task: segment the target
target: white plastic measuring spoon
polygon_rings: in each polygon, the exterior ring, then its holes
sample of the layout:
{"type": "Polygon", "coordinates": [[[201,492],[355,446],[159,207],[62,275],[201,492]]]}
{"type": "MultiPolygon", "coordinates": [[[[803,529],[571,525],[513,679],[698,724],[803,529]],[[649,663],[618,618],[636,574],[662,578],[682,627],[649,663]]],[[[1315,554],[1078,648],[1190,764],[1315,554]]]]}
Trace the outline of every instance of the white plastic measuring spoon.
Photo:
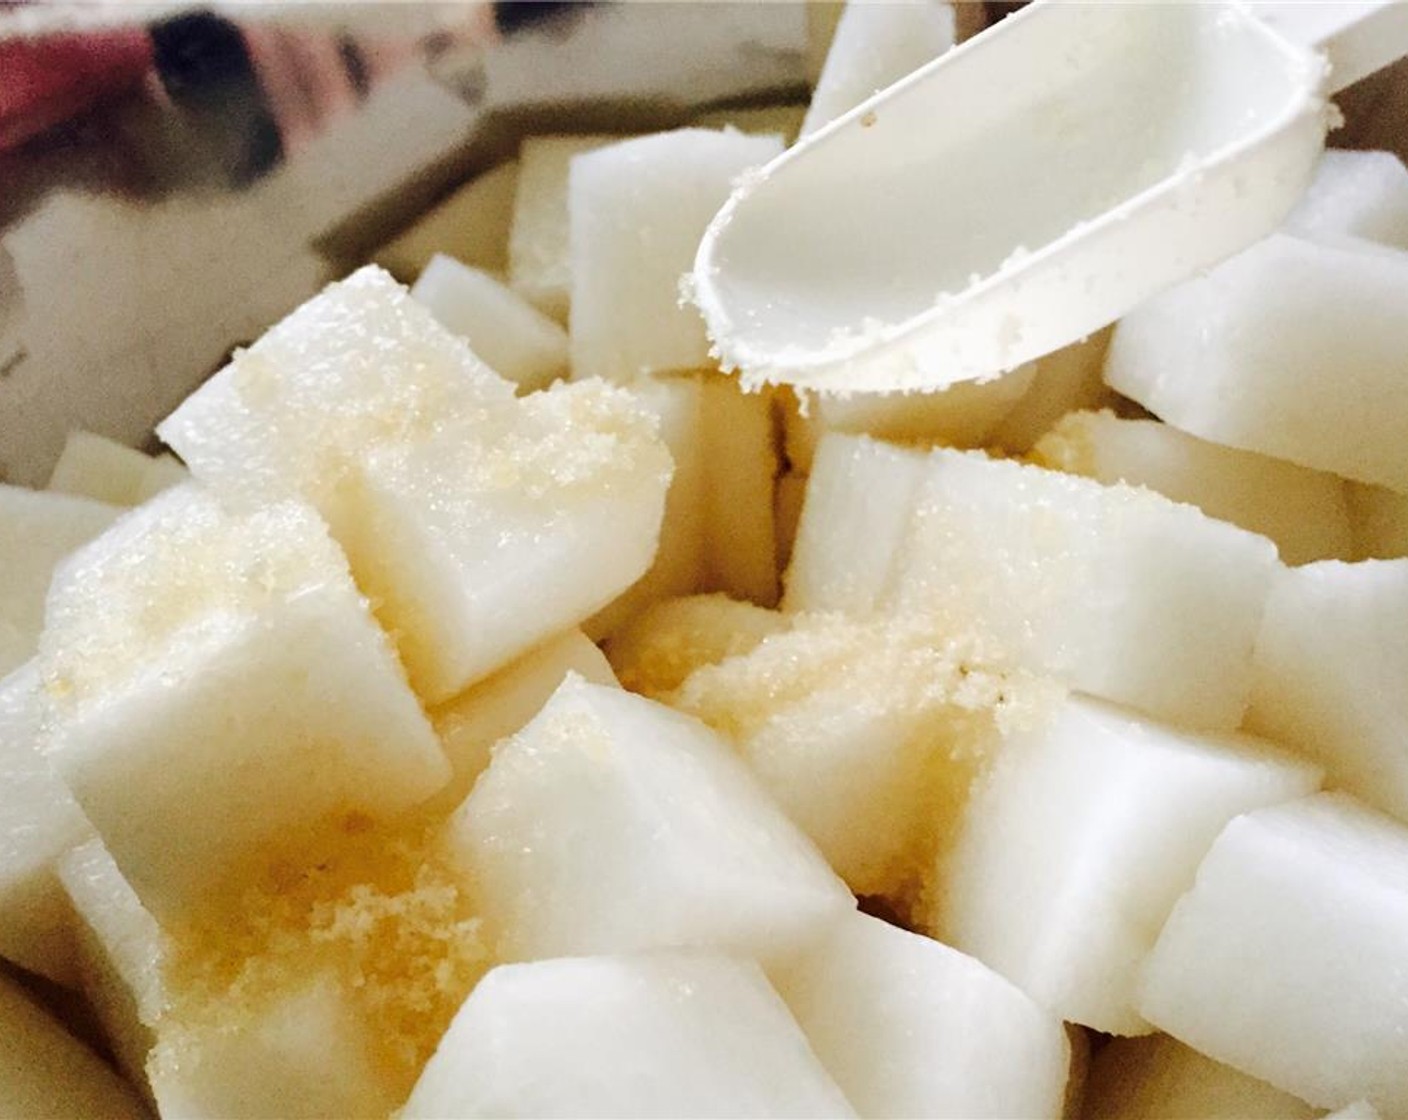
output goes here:
{"type": "Polygon", "coordinates": [[[713,221],[699,248],[691,288],[725,368],[739,370],[745,383],[778,382],[836,392],[932,388],[995,375],[1090,334],[1160,290],[1226,257],[1272,230],[1302,193],[1325,139],[1328,94],[1408,51],[1408,2],[1262,3],[1253,11],[1237,3],[1038,2],[911,74],[812,135],[742,183],[713,221]],[[1332,78],[1321,47],[1344,66],[1332,78]]]}

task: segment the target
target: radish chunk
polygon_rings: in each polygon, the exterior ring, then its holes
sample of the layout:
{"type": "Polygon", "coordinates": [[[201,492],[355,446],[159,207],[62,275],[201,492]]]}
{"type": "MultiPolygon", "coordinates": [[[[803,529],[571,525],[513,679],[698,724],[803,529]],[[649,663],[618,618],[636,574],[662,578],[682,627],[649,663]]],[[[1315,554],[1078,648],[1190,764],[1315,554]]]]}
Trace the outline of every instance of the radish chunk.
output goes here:
{"type": "Polygon", "coordinates": [[[1061,1115],[1071,1051],[1060,1018],[1042,1009],[1009,982],[974,959],[936,941],[909,933],[857,912],[836,925],[823,940],[774,972],[773,978],[817,1054],[860,1114],[869,1117],[1055,1118],[1061,1115]]]}
{"type": "Polygon", "coordinates": [[[938,900],[933,924],[936,936],[987,963],[1065,1019],[1111,1033],[1138,1034],[1150,1029],[1134,1007],[1140,966],[1179,895],[1191,885],[1197,865],[1227,820],[1250,809],[1301,796],[1319,788],[1319,770],[1247,737],[1203,737],[1169,728],[1093,700],[1073,697],[1044,724],[1010,735],[985,778],[977,786],[951,854],[941,863],[933,894],[938,900]]]}
{"type": "Polygon", "coordinates": [[[188,473],[170,456],[153,457],[96,434],[75,429],[67,438],[64,449],[50,477],[47,488],[51,492],[64,493],[121,506],[135,505],[163,489],[188,479],[188,473]]]}
{"type": "Polygon", "coordinates": [[[901,613],[933,618],[949,632],[986,634],[1023,668],[1054,676],[1068,686],[1192,727],[1213,730],[1234,729],[1242,718],[1251,683],[1251,652],[1277,556],[1271,542],[1150,493],[976,455],[937,449],[929,458],[925,483],[919,489],[890,605],[901,613]]]}
{"type": "Polygon", "coordinates": [[[1116,330],[1104,370],[1108,383],[1176,427],[1213,442],[1260,453],[1355,480],[1408,491],[1408,317],[1408,253],[1364,242],[1318,243],[1278,233],[1209,272],[1143,304],[1125,317],[1116,330]]]}
{"type": "Polygon", "coordinates": [[[501,956],[511,960],[672,947],[716,947],[776,960],[853,906],[851,895],[802,834],[774,806],[726,744],[698,722],[643,698],[569,677],[536,718],[521,732],[501,745],[452,824],[452,839],[488,913],[499,923],[501,956]]]}
{"type": "Polygon", "coordinates": [[[706,953],[658,953],[635,956],[600,956],[501,966],[488,974],[461,1008],[400,1115],[406,1120],[438,1120],[445,1117],[848,1117],[856,1115],[755,963],[706,953]]]}
{"type": "Polygon", "coordinates": [[[496,373],[518,385],[521,393],[541,389],[568,372],[568,339],[562,328],[489,274],[460,263],[451,257],[436,253],[411,289],[411,296],[428,308],[446,329],[462,338],[496,373]]]}
{"type": "Polygon", "coordinates": [[[208,1028],[188,1034],[176,1032],[160,1041],[148,1065],[150,1083],[161,1117],[231,1118],[288,1118],[365,1117],[389,1114],[400,1103],[394,1087],[379,1075],[373,1056],[376,1044],[368,1026],[331,972],[316,972],[233,1029],[208,1028]]]}
{"type": "Polygon", "coordinates": [[[99,1058],[78,1041],[36,1004],[10,979],[0,975],[0,1115],[14,1119],[100,1117],[104,1120],[145,1120],[147,1113],[136,1094],[99,1058]]]}
{"type": "Polygon", "coordinates": [[[520,147],[519,172],[508,244],[510,286],[552,319],[564,324],[568,321],[572,287],[568,194],[570,164],[574,156],[619,142],[622,137],[606,135],[568,136],[545,135],[525,138],[520,147]]]}
{"type": "Polygon", "coordinates": [[[38,668],[43,682],[50,758],[144,903],[161,920],[214,900],[230,900],[244,880],[297,848],[312,828],[388,816],[422,802],[449,778],[450,768],[383,634],[348,574],[345,560],[310,509],[290,502],[249,514],[230,514],[196,487],[186,485],[157,496],[62,565],[54,580],[38,668]]]}
{"type": "Polygon", "coordinates": [[[724,131],[683,129],[623,142],[575,157],[571,166],[569,194],[572,283],[571,331],[573,375],[628,382],[651,373],[709,368],[714,365],[702,318],[693,306],[681,306],[680,278],[692,269],[696,249],[708,223],[728,197],[736,179],[751,168],[764,164],[782,151],[781,139],[724,131]]]}
{"type": "Polygon", "coordinates": [[[1325,767],[1331,784],[1344,788],[1374,806],[1408,822],[1408,697],[1400,683],[1408,678],[1408,633],[1401,621],[1408,616],[1408,563],[1408,559],[1355,564],[1321,563],[1282,573],[1274,584],[1257,646],[1255,680],[1248,726],[1313,758],[1325,767]]]}
{"type": "Polygon", "coordinates": [[[864,1],[847,4],[837,25],[801,131],[804,136],[830,122],[897,80],[947,51],[955,43],[955,13],[952,5],[942,0],[921,0],[917,3],[877,3],[864,1]]]}
{"type": "Polygon", "coordinates": [[[1081,412],[1068,415],[1036,445],[1032,457],[1041,465],[1111,483],[1122,482],[1150,488],[1174,500],[1198,506],[1205,514],[1266,536],[1275,543],[1284,564],[1301,564],[1324,559],[1348,559],[1353,551],[1350,515],[1345,483],[1338,477],[1260,455],[1214,445],[1156,421],[1120,419],[1110,412],[1081,412]]]}
{"type": "Polygon", "coordinates": [[[385,274],[366,268],[293,313],[194,395],[161,426],[169,441],[184,452],[197,478],[240,500],[266,502],[291,493],[309,501],[327,518],[360,586],[378,602],[378,619],[393,633],[415,689],[429,704],[444,701],[551,636],[582,622],[636,580],[652,563],[670,468],[651,419],[628,394],[597,383],[556,387],[521,399],[385,274]]]}
{"type": "Polygon", "coordinates": [[[57,861],[76,844],[87,838],[93,831],[65,785],[55,776],[39,745],[44,712],[38,672],[31,662],[0,681],[0,763],[5,778],[0,784],[0,956],[61,983],[72,984],[77,981],[73,917],[57,875],[57,861]]]}
{"type": "Polygon", "coordinates": [[[1112,330],[1106,329],[1034,361],[1035,372],[1028,390],[1007,413],[990,437],[990,445],[1014,454],[1026,453],[1065,413],[1085,409],[1097,409],[1110,403],[1115,398],[1102,379],[1102,368],[1112,330]]]}
{"type": "Polygon", "coordinates": [[[786,583],[784,609],[795,612],[840,610],[860,615],[875,611],[889,597],[895,564],[914,509],[915,498],[924,479],[927,461],[923,454],[865,438],[830,435],[819,445],[813,463],[786,583]]]}
{"type": "Polygon", "coordinates": [[[489,763],[491,749],[499,740],[517,732],[535,716],[570,672],[596,684],[613,685],[617,681],[603,653],[579,630],[573,630],[544,643],[455,698],[431,710],[429,715],[454,770],[454,778],[435,795],[432,808],[449,813],[466,798],[475,780],[489,763]]]}
{"type": "Polygon", "coordinates": [[[1394,153],[1383,151],[1356,151],[1328,149],[1322,156],[1314,178],[1298,206],[1285,221],[1286,231],[1309,237],[1347,235],[1377,241],[1408,251],[1408,169],[1394,153]]]}
{"type": "Polygon", "coordinates": [[[1180,1117],[1202,1120],[1311,1120],[1318,1112],[1291,1095],[1200,1054],[1164,1034],[1109,1041],[1091,1063],[1082,1114],[1086,1120],[1165,1120],[1180,1117]]]}
{"type": "Polygon", "coordinates": [[[1325,794],[1239,816],[1225,828],[1202,863],[1193,889],[1179,901],[1147,963],[1139,1010],[1154,1024],[1205,1054],[1322,1108],[1340,1108],[1363,1098],[1387,1116],[1408,1113],[1408,971],[1403,968],[1404,945],[1408,943],[1408,829],[1340,794],[1325,794]]]}
{"type": "Polygon", "coordinates": [[[35,652],[43,622],[44,600],[55,566],[65,556],[106,529],[122,512],[119,507],[65,494],[40,492],[0,483],[0,678],[24,662],[35,652]]]}

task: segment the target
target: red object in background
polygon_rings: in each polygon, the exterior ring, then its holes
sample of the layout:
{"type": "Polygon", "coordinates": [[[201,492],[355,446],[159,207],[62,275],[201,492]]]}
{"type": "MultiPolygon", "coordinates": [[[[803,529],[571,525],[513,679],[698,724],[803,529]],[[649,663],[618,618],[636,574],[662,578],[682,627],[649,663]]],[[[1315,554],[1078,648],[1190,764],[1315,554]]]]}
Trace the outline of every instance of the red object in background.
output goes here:
{"type": "Polygon", "coordinates": [[[143,80],[152,67],[152,43],[146,30],[125,30],[98,34],[90,33],[55,35],[33,40],[14,40],[0,44],[0,150],[15,147],[48,128],[86,110],[111,95],[126,91],[143,80]]]}

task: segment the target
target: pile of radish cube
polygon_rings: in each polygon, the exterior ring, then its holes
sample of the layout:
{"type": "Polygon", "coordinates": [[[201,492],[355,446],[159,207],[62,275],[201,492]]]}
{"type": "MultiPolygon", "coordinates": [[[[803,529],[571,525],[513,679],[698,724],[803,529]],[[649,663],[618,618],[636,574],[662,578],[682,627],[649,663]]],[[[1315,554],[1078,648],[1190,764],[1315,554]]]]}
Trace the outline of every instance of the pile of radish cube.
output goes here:
{"type": "Polygon", "coordinates": [[[1408,169],[1389,153],[1332,151],[1281,232],[1133,311],[1112,330],[994,380],[924,396],[801,399],[783,389],[747,396],[714,366],[700,317],[679,295],[701,233],[739,176],[954,40],[953,10],[931,2],[845,10],[810,107],[738,114],[651,136],[534,137],[381,254],[414,288],[372,265],[327,288],[235,357],[157,428],[179,462],[74,433],[46,492],[0,487],[0,1115],[138,1117],[1222,1117],[1408,1117],[1408,169]]]}

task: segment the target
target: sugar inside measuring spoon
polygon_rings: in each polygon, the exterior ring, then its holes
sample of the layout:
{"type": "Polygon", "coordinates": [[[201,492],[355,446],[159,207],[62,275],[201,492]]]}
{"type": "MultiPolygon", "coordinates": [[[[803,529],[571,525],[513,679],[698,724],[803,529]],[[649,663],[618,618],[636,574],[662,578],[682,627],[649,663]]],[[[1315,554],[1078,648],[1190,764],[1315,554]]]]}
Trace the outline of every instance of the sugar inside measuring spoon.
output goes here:
{"type": "Polygon", "coordinates": [[[934,388],[998,374],[1098,330],[1152,294],[1230,255],[1273,229],[1302,192],[1325,140],[1327,94],[1408,51],[1408,2],[1260,3],[1253,9],[1234,3],[1036,3],[913,73],[798,144],[740,185],[712,223],[699,249],[691,285],[723,364],[751,383],[778,382],[836,392],[934,388]],[[1331,78],[1321,48],[1346,67],[1331,78]]]}

